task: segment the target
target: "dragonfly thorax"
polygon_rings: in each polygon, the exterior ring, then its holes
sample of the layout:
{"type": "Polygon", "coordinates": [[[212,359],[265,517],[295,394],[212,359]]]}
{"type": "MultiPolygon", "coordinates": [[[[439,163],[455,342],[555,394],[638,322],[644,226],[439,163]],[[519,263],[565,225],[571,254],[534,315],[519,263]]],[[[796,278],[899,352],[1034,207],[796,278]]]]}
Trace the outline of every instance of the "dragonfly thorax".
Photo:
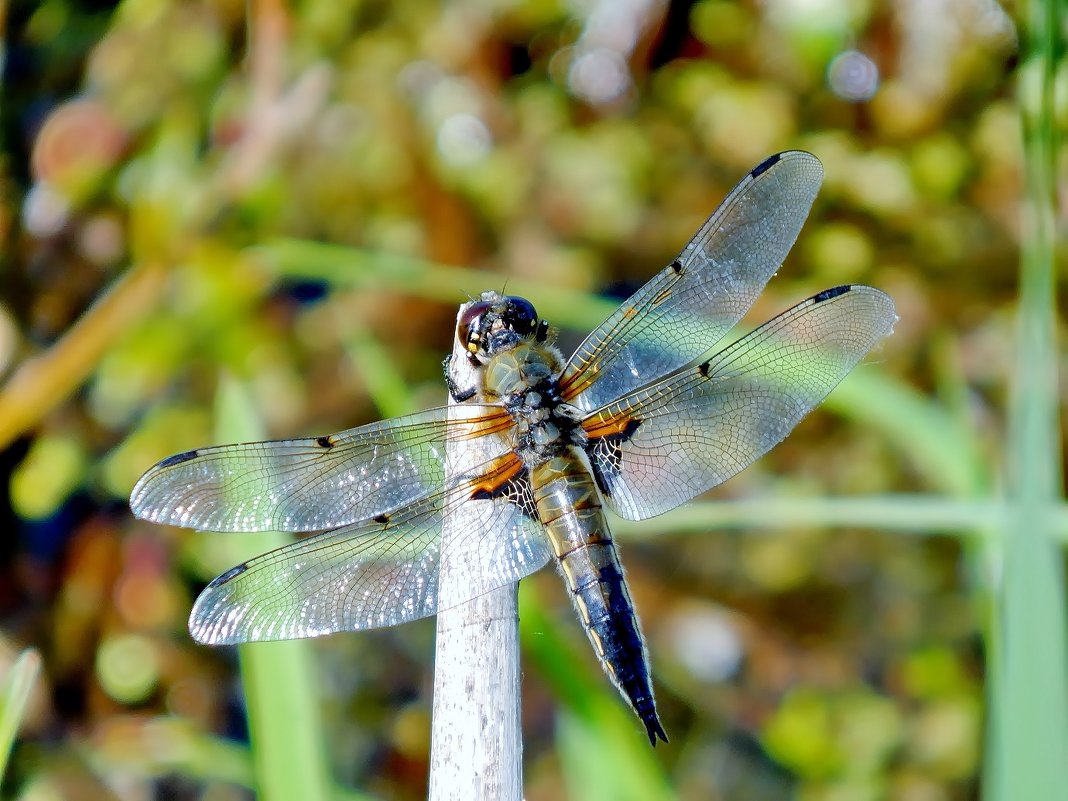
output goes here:
{"type": "Polygon", "coordinates": [[[483,377],[484,394],[487,400],[505,399],[525,403],[532,401],[539,405],[543,402],[552,402],[555,394],[555,382],[552,380],[562,367],[559,355],[552,346],[525,341],[521,341],[513,347],[501,350],[493,354],[484,368],[483,377]]]}
{"type": "Polygon", "coordinates": [[[579,424],[579,410],[561,401],[556,380],[564,361],[555,346],[526,338],[514,346],[493,353],[483,370],[483,399],[489,402],[500,402],[508,411],[515,422],[514,436],[516,449],[527,465],[540,464],[558,454],[568,445],[583,444],[585,438],[579,424]]]}
{"type": "MultiPolygon", "coordinates": [[[[557,380],[565,364],[561,353],[549,339],[549,324],[539,319],[532,305],[522,298],[485,292],[462,313],[457,329],[457,338],[468,354],[468,360],[477,370],[479,376],[478,387],[465,390],[450,383],[450,391],[456,400],[465,400],[477,394],[481,402],[502,404],[516,422],[512,432],[513,446],[528,466],[540,464],[562,452],[567,446],[585,444],[585,435],[578,423],[580,415],[577,409],[561,401],[557,380]]],[[[446,375],[451,377],[447,360],[446,375]]]]}

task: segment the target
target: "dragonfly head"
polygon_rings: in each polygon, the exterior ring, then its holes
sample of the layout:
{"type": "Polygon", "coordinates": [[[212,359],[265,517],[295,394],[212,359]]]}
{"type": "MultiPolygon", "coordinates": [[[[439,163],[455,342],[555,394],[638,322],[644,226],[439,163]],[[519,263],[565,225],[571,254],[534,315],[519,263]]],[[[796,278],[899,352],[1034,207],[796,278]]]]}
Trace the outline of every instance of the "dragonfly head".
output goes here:
{"type": "Polygon", "coordinates": [[[457,329],[457,337],[472,363],[483,364],[495,353],[513,348],[525,338],[533,336],[543,342],[549,329],[546,322],[540,320],[532,304],[524,298],[500,295],[495,292],[484,292],[480,299],[469,306],[461,317],[457,329]]]}

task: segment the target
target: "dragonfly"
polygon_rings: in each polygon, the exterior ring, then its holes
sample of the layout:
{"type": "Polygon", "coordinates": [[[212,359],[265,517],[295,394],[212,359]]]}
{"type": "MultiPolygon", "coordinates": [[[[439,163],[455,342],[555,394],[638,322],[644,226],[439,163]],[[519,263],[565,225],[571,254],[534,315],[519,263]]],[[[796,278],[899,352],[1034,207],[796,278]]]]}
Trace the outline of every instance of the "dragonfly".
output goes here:
{"type": "Polygon", "coordinates": [[[204,644],[225,644],[309,637],[395,625],[440,611],[439,572],[453,560],[463,560],[469,585],[460,588],[457,603],[513,583],[554,561],[603,669],[644,726],[651,744],[668,740],[655,704],[648,653],[605,510],[628,520],[644,520],[669,511],[734,476],[779,443],[894,326],[894,301],[881,290],[856,283],[817,292],[724,347],[721,341],[748,311],[796,241],[823,179],[822,164],[809,152],[787,151],[769,157],[743,177],[675,259],[625,301],[565,359],[550,328],[527,299],[487,291],[461,309],[453,355],[445,359],[451,404],[324,436],[201,448],[173,455],[150,468],[131,491],[131,508],[138,517],[157,523],[221,532],[284,531],[311,535],[249,560],[212,579],[194,603],[189,622],[191,637],[204,644]],[[449,361],[460,359],[474,378],[467,386],[453,379],[449,361]],[[462,513],[465,531],[442,540],[444,521],[462,513]],[[458,449],[471,463],[453,466],[448,457],[458,449]]]}

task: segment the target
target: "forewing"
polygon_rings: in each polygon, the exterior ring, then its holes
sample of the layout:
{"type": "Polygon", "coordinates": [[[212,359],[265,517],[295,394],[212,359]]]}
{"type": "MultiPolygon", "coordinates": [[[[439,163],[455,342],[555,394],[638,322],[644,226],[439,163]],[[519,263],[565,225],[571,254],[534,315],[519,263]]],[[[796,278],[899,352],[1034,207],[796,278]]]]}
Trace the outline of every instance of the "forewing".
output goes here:
{"type": "Polygon", "coordinates": [[[472,579],[449,603],[459,603],[524,577],[543,566],[550,557],[549,545],[535,517],[530,488],[521,466],[507,457],[477,479],[464,480],[394,513],[307,538],[252,559],[213,580],[196,600],[188,625],[194,638],[202,643],[219,644],[312,637],[331,633],[389,626],[434,614],[439,610],[438,575],[444,561],[460,559],[475,567],[467,573],[472,579]],[[444,516],[456,512],[463,505],[464,521],[473,523],[462,536],[452,537],[442,552],[441,528],[444,516]]]}
{"type": "Polygon", "coordinates": [[[628,299],[583,342],[571,358],[559,379],[563,399],[589,412],[692,361],[712,348],[745,314],[794,244],[822,181],[823,169],[818,159],[807,152],[791,151],[774,155],[752,170],[732,191],[675,260],[628,299]]]}
{"type": "Polygon", "coordinates": [[[210,447],[177,454],[150,468],[134,487],[129,504],[137,516],[154,522],[211,531],[321,531],[355,523],[413,502],[442,487],[444,480],[444,455],[449,438],[486,438],[487,458],[507,451],[507,440],[497,435],[512,425],[508,414],[498,407],[473,404],[465,407],[465,420],[446,422],[447,409],[443,407],[356,428],[324,437],[210,447]]]}
{"type": "Polygon", "coordinates": [[[618,400],[590,415],[582,424],[589,438],[587,449],[593,469],[608,506],[624,518],[638,520],[666,512],[738,473],[781,441],[808,412],[823,399],[877,342],[890,333],[896,317],[892,299],[879,290],[854,284],[823,291],[784,312],[710,358],[618,400]]]}

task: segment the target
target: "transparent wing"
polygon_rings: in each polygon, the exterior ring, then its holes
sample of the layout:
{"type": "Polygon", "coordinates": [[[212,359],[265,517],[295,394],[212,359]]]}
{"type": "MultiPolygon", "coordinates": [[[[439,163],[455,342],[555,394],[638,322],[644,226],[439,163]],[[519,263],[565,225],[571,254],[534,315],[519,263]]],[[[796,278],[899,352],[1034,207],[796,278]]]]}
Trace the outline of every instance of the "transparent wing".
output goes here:
{"type": "Polygon", "coordinates": [[[504,410],[490,405],[466,404],[464,421],[446,422],[447,409],[443,407],[388,420],[324,437],[220,446],[189,451],[167,458],[149,469],[132,490],[130,505],[137,516],[154,522],[211,531],[321,531],[354,523],[412,502],[441,487],[444,481],[444,453],[448,438],[486,438],[487,458],[507,452],[507,441],[501,436],[484,436],[505,431],[512,421],[504,410]]]}
{"type": "Polygon", "coordinates": [[[588,412],[694,360],[714,346],[745,314],[795,242],[823,179],[822,164],[808,152],[789,151],[768,158],[741,181],[695,235],[676,260],[649,281],[588,336],[572,356],[560,377],[562,398],[588,412]]]}
{"type": "Polygon", "coordinates": [[[603,407],[582,422],[589,438],[587,448],[593,470],[609,507],[626,519],[641,520],[667,511],[735,475],[780,442],[809,411],[823,399],[877,342],[890,333],[896,317],[892,298],[868,286],[852,285],[826,290],[789,309],[700,364],[683,369],[603,407]]]}
{"type": "Polygon", "coordinates": [[[533,502],[525,473],[517,473],[518,462],[427,496],[397,512],[320,534],[261,555],[224,573],[209,584],[196,601],[189,622],[190,633],[201,643],[219,644],[312,637],[337,632],[388,626],[434,614],[438,611],[438,574],[443,562],[457,559],[467,561],[472,579],[450,603],[459,603],[524,577],[542,567],[550,557],[548,541],[535,518],[533,502]],[[452,537],[442,550],[441,528],[444,516],[457,511],[462,503],[466,535],[452,537]]]}

